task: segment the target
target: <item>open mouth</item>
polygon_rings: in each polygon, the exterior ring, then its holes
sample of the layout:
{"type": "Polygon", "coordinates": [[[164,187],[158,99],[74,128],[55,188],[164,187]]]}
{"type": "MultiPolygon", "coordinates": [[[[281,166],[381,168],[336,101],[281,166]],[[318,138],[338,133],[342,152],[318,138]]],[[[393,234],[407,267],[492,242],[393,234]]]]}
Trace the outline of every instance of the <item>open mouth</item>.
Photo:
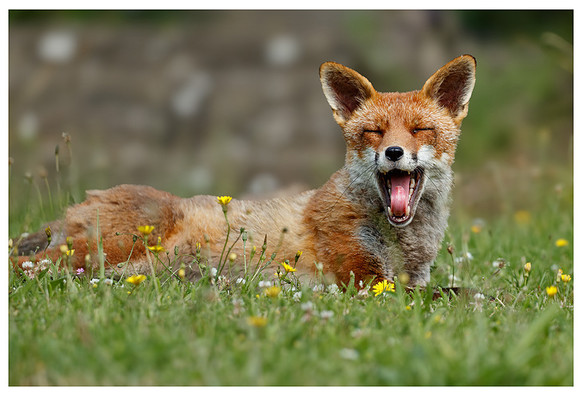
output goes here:
{"type": "Polygon", "coordinates": [[[423,181],[422,173],[419,168],[411,172],[399,170],[393,170],[386,173],[378,172],[378,180],[383,197],[386,214],[390,223],[396,226],[403,226],[408,224],[413,218],[423,181]]]}

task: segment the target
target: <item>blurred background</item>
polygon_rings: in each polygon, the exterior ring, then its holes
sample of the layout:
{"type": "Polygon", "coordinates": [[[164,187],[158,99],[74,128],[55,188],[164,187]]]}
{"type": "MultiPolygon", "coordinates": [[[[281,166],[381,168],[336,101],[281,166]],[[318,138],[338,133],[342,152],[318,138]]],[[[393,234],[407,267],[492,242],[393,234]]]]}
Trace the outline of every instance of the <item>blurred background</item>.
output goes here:
{"type": "MultiPolygon", "coordinates": [[[[456,173],[455,205],[469,215],[486,219],[513,210],[544,211],[537,191],[572,195],[573,117],[573,11],[377,11],[9,11],[9,99],[10,217],[56,197],[59,190],[70,191],[69,201],[82,201],[85,189],[106,188],[122,183],[147,184],[185,197],[197,194],[232,195],[236,197],[270,196],[278,191],[320,187],[343,163],[345,150],[342,136],[321,91],[317,70],[323,61],[334,60],[363,73],[380,92],[418,90],[432,73],[455,56],[468,53],[477,58],[477,80],[454,166],[456,173]]],[[[11,232],[26,230],[30,221],[26,221],[11,232]]]]}

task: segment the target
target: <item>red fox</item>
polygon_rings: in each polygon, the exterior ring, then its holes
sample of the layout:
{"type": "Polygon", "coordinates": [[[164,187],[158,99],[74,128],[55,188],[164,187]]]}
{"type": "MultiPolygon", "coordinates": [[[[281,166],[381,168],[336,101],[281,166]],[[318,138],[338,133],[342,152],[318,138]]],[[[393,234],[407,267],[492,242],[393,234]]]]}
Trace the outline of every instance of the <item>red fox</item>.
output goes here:
{"type": "MultiPolygon", "coordinates": [[[[245,229],[247,234],[246,249],[253,245],[262,245],[266,235],[269,239],[267,257],[276,252],[276,262],[294,259],[298,251],[304,252],[296,265],[297,274],[317,274],[316,265],[325,274],[333,276],[337,285],[348,284],[352,275],[356,281],[389,280],[406,273],[410,286],[425,286],[430,279],[430,269],[440,247],[447,224],[451,188],[453,183],[452,166],[462,121],[467,114],[469,101],[475,84],[476,60],[470,55],[463,55],[452,60],[433,74],[420,90],[403,93],[378,93],[367,79],[352,69],[333,62],[322,63],[319,71],[323,92],[343,133],[347,148],[344,165],[320,188],[292,196],[262,201],[233,200],[221,205],[214,196],[197,196],[185,199],[144,186],[122,185],[106,190],[88,191],[86,201],[68,208],[65,219],[50,224],[53,236],[49,241],[44,231],[26,236],[19,243],[19,264],[47,256],[54,261],[62,254],[58,247],[68,240],[75,252],[71,258],[72,268],[98,267],[98,242],[102,240],[106,272],[119,271],[118,264],[125,263],[129,272],[142,274],[150,272],[151,258],[143,244],[135,243],[138,226],[154,226],[148,241],[157,241],[170,254],[178,253],[183,263],[191,262],[197,252],[207,255],[209,264],[216,263],[225,243],[227,226],[223,212],[226,208],[231,230],[245,229]]],[[[242,266],[243,242],[239,239],[232,250],[237,255],[234,265],[242,266]]]]}

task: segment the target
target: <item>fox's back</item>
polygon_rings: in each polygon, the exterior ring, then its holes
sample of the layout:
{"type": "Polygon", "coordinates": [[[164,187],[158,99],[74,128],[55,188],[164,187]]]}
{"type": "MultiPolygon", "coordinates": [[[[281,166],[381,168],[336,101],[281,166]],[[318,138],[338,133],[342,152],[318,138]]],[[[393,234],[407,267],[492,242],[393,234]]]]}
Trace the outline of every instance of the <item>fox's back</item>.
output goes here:
{"type": "MultiPolygon", "coordinates": [[[[307,265],[301,266],[300,270],[311,271],[313,262],[310,258],[309,247],[309,231],[306,227],[303,217],[304,210],[315,191],[307,191],[298,195],[277,198],[266,200],[238,200],[234,199],[226,205],[226,219],[222,207],[213,196],[197,196],[181,200],[176,209],[181,219],[175,226],[176,230],[175,237],[168,239],[167,244],[177,246],[179,250],[186,251],[195,247],[197,243],[208,247],[213,257],[219,256],[227,236],[227,218],[231,229],[229,239],[232,244],[244,228],[247,253],[255,246],[260,251],[267,235],[267,257],[277,252],[276,261],[292,260],[299,249],[306,253],[302,260],[307,265]]],[[[240,259],[243,253],[243,245],[240,239],[234,246],[232,251],[240,259]]]]}

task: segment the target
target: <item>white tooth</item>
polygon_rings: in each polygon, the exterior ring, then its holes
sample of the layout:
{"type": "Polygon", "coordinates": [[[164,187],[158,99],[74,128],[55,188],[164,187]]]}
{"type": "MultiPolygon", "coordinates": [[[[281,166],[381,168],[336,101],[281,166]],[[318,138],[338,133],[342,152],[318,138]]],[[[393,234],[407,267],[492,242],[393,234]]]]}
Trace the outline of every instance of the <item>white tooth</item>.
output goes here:
{"type": "Polygon", "coordinates": [[[393,215],[390,207],[388,207],[388,213],[389,217],[393,217],[393,215]]]}
{"type": "Polygon", "coordinates": [[[410,210],[411,210],[409,205],[406,206],[405,216],[408,217],[410,214],[410,210]]]}
{"type": "Polygon", "coordinates": [[[411,190],[414,189],[416,182],[415,184],[415,179],[413,178],[411,178],[410,184],[410,188],[411,190]]]}

